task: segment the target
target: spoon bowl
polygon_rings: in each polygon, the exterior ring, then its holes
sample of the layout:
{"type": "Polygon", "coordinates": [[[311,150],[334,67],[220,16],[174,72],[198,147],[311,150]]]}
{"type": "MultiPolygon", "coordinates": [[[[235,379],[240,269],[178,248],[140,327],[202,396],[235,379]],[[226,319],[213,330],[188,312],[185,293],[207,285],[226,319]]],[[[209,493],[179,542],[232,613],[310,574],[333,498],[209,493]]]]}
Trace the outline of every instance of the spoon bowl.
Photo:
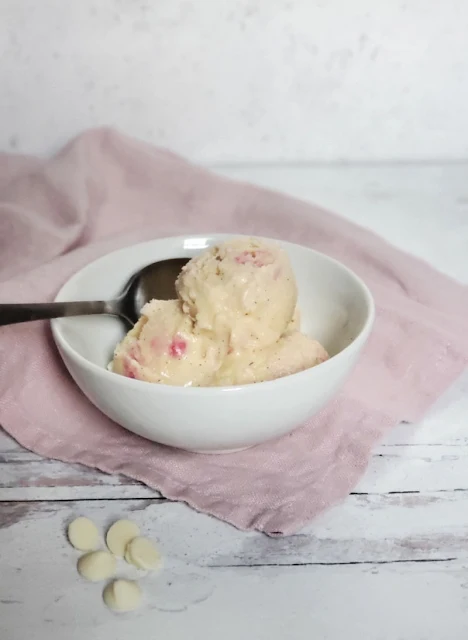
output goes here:
{"type": "Polygon", "coordinates": [[[175,287],[175,282],[184,265],[188,262],[189,258],[175,258],[152,263],[133,274],[125,286],[121,295],[114,302],[116,313],[112,314],[119,316],[132,326],[136,323],[139,318],[142,307],[152,299],[165,300],[171,300],[177,298],[175,287]]]}

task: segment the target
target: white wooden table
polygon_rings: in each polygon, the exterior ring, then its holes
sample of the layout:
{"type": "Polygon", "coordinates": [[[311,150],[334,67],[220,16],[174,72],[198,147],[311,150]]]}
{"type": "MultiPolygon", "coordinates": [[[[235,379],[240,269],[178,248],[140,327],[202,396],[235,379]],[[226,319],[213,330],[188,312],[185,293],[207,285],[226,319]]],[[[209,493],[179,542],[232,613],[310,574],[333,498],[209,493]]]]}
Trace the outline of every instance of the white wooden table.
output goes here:
{"type": "MultiPolygon", "coordinates": [[[[138,483],[79,467],[43,459],[22,449],[3,433],[0,437],[0,640],[126,640],[130,638],[158,639],[253,640],[460,640],[468,635],[468,374],[446,394],[421,425],[400,425],[375,451],[366,475],[349,498],[295,536],[276,540],[254,533],[243,533],[178,503],[171,503],[138,483]],[[146,605],[135,614],[112,615],[100,601],[101,587],[79,580],[74,567],[77,556],[63,537],[67,521],[77,514],[88,515],[103,527],[119,516],[135,519],[146,533],[160,541],[167,567],[159,576],[145,580],[146,605]]],[[[468,284],[468,163],[442,166],[317,167],[221,168],[223,174],[278,188],[329,207],[373,229],[401,247],[429,261],[459,280],[468,284]]]]}

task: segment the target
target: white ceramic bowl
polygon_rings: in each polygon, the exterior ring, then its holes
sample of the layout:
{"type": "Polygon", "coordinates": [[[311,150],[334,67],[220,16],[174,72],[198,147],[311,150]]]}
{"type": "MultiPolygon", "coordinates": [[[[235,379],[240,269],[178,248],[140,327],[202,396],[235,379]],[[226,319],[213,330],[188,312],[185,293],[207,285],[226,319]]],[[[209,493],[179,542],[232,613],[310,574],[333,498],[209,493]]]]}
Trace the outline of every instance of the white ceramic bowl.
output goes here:
{"type": "MultiPolygon", "coordinates": [[[[303,331],[321,342],[332,356],[328,361],[311,369],[273,381],[235,387],[189,388],[153,384],[123,377],[106,370],[115,346],[125,333],[118,318],[102,316],[59,319],[52,321],[53,336],[64,361],[76,383],[93,404],[118,424],[146,438],[171,446],[193,451],[209,453],[231,451],[249,447],[288,433],[319,411],[338,391],[354,366],[371,330],[374,318],[374,304],[369,290],[355,274],[337,261],[305,247],[283,242],[278,242],[289,254],[297,279],[303,331]]],[[[212,245],[231,237],[226,235],[164,238],[118,250],[90,264],[73,276],[59,292],[56,301],[108,299],[116,295],[132,273],[151,262],[174,257],[192,256],[212,245]]]]}

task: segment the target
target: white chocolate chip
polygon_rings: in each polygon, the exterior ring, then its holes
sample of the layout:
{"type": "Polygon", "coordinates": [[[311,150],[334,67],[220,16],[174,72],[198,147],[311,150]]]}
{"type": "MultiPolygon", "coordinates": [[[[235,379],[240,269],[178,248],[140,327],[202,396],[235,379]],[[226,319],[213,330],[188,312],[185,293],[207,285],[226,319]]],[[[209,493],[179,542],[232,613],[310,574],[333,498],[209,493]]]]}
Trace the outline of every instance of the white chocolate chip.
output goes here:
{"type": "Polygon", "coordinates": [[[129,564],[133,564],[133,562],[129,553],[129,543],[126,548],[124,557],[125,561],[129,564]]]}
{"type": "Polygon", "coordinates": [[[115,574],[116,566],[116,559],[112,554],[107,551],[94,551],[84,555],[78,560],[77,569],[80,575],[86,579],[95,582],[106,580],[115,574]]]}
{"type": "Polygon", "coordinates": [[[123,557],[125,553],[125,549],[128,543],[135,537],[139,536],[140,532],[139,527],[134,523],[128,520],[123,519],[115,522],[109,529],[106,536],[106,542],[109,549],[113,554],[119,557],[123,557]]]}
{"type": "Polygon", "coordinates": [[[160,566],[161,562],[161,557],[158,551],[150,540],[144,537],[134,537],[127,545],[125,552],[125,560],[140,569],[154,569],[160,566]]]}
{"type": "Polygon", "coordinates": [[[142,593],[138,584],[133,581],[118,579],[106,586],[103,592],[103,598],[106,605],[112,610],[124,612],[134,610],[140,605],[142,597],[142,593]]]}
{"type": "Polygon", "coordinates": [[[99,545],[100,534],[96,526],[92,521],[85,517],[78,517],[72,522],[70,524],[68,528],[68,538],[73,547],[82,551],[91,551],[96,549],[99,545]]]}

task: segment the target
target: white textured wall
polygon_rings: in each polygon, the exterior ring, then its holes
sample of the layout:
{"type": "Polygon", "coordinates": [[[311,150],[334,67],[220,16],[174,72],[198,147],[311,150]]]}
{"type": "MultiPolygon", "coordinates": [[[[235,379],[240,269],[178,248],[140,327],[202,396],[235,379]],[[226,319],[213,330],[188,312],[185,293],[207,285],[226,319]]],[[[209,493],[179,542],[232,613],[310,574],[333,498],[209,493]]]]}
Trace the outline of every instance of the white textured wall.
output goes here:
{"type": "Polygon", "coordinates": [[[111,123],[130,133],[170,147],[203,162],[422,159],[468,157],[468,0],[0,0],[0,148],[39,152],[49,151],[84,127],[111,123]]]}

